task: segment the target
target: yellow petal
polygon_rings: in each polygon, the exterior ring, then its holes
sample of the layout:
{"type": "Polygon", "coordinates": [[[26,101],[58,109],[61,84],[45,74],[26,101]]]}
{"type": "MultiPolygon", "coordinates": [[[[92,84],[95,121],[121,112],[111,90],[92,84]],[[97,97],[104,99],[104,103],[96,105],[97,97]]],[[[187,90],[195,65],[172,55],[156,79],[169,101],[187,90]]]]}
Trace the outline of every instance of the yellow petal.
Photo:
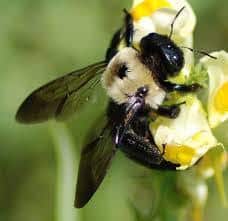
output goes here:
{"type": "Polygon", "coordinates": [[[183,166],[187,166],[191,164],[193,158],[196,154],[196,151],[192,148],[188,146],[182,145],[181,146],[175,145],[166,145],[165,150],[164,158],[169,161],[173,163],[178,163],[182,165],[183,166]]]}
{"type": "Polygon", "coordinates": [[[214,101],[215,109],[216,107],[217,111],[222,112],[220,113],[228,112],[228,82],[225,82],[218,90],[215,96],[214,101]]]}
{"type": "Polygon", "coordinates": [[[144,0],[138,4],[131,10],[131,14],[132,14],[134,20],[136,21],[142,18],[142,17],[149,16],[154,12],[158,10],[158,9],[165,8],[170,8],[171,6],[171,4],[166,0],[144,0]]]}

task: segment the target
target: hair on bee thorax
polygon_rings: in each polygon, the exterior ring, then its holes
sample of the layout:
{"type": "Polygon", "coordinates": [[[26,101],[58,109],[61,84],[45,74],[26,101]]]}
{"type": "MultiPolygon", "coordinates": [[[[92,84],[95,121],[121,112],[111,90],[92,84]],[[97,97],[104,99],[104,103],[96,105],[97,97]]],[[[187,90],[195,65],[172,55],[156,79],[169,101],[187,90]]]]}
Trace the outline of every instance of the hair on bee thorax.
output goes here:
{"type": "Polygon", "coordinates": [[[138,89],[143,86],[148,87],[148,93],[145,99],[145,103],[155,109],[162,103],[166,95],[165,91],[156,84],[153,73],[143,63],[140,58],[139,52],[132,48],[126,47],[119,52],[112,58],[103,74],[102,79],[102,83],[108,94],[112,100],[119,104],[122,104],[128,102],[128,99],[136,94],[138,89]]]}

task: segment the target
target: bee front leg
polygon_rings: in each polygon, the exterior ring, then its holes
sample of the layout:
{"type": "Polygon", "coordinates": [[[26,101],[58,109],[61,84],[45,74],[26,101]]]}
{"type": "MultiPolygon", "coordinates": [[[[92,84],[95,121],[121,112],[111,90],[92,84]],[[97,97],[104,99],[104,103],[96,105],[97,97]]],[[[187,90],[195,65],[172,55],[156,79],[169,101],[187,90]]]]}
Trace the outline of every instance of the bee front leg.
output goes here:
{"type": "Polygon", "coordinates": [[[164,89],[165,90],[169,92],[177,91],[182,92],[195,92],[202,88],[203,87],[199,84],[197,83],[186,85],[188,84],[178,84],[166,81],[160,80],[160,84],[164,89]]]}
{"type": "Polygon", "coordinates": [[[116,55],[117,52],[118,54],[118,47],[122,39],[121,29],[117,30],[113,36],[111,41],[109,47],[106,52],[105,60],[108,62],[116,55]]]}
{"type": "Polygon", "coordinates": [[[171,105],[165,105],[159,106],[157,110],[155,110],[156,114],[172,119],[173,119],[177,118],[180,112],[180,105],[184,104],[186,102],[182,102],[182,103],[171,105]]]}

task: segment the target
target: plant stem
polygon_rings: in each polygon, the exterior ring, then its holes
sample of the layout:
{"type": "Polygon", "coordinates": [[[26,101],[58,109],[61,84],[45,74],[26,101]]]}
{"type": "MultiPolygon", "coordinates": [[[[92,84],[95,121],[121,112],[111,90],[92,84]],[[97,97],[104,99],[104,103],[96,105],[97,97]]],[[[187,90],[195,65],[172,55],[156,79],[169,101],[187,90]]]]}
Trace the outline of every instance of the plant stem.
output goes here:
{"type": "Polygon", "coordinates": [[[55,221],[61,221],[65,220],[70,221],[79,221],[79,215],[77,210],[73,206],[75,192],[76,174],[77,168],[76,164],[78,160],[76,159],[76,155],[74,151],[74,147],[72,139],[69,132],[67,128],[64,124],[56,123],[50,123],[50,132],[53,139],[57,162],[57,177],[56,194],[55,221]]]}

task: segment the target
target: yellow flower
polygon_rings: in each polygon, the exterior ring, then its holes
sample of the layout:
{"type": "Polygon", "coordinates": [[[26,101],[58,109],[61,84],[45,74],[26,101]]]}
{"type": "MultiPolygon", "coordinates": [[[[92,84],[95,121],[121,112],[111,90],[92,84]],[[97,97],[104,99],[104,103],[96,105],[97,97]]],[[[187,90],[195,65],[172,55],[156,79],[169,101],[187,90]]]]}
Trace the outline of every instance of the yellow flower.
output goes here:
{"type": "MultiPolygon", "coordinates": [[[[151,21],[151,28],[150,32],[154,31],[163,34],[169,34],[170,30],[170,24],[172,23],[173,19],[179,10],[183,7],[185,7],[184,11],[180,14],[178,19],[175,24],[174,30],[174,34],[178,36],[183,39],[188,38],[192,33],[195,27],[196,22],[196,18],[194,13],[189,3],[185,0],[177,0],[179,1],[173,0],[135,0],[132,7],[131,12],[136,26],[138,25],[146,19],[151,21]]],[[[145,27],[141,27],[144,29],[145,27]]]]}
{"type": "Polygon", "coordinates": [[[154,137],[155,142],[161,151],[165,150],[164,157],[167,161],[180,164],[180,167],[177,169],[185,169],[195,164],[208,150],[217,145],[217,140],[213,135],[207,121],[206,115],[204,111],[200,102],[195,95],[188,95],[184,97],[186,104],[181,105],[181,111],[177,119],[168,119],[163,117],[159,117],[155,122],[151,122],[150,128],[152,133],[154,137]]]}
{"type": "Polygon", "coordinates": [[[211,54],[216,57],[218,58],[216,60],[208,57],[206,57],[202,58],[200,62],[206,69],[209,75],[209,84],[208,107],[208,120],[211,128],[213,128],[217,126],[221,123],[228,119],[228,55],[225,51],[221,51],[219,52],[215,52],[211,54]]]}

